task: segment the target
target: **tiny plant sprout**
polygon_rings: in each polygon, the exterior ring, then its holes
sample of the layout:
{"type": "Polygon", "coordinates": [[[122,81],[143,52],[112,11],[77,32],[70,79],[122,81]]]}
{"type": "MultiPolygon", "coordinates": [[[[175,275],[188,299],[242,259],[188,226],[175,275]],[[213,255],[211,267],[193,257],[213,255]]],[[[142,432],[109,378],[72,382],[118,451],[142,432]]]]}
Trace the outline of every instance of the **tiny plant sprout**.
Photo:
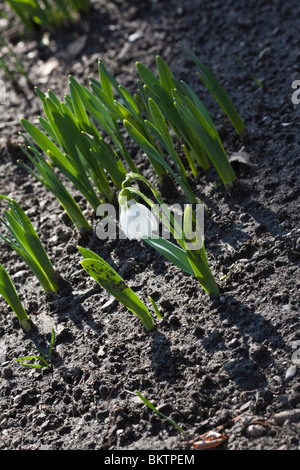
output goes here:
{"type": "Polygon", "coordinates": [[[160,411],[146,398],[137,390],[136,389],[136,393],[138,396],[142,401],[148,408],[156,413],[164,419],[166,420],[173,426],[181,433],[185,433],[184,432],[172,419],[168,417],[160,411]]]}
{"type": "MultiPolygon", "coordinates": [[[[155,327],[151,316],[147,308],[142,301],[111,266],[102,259],[102,258],[92,251],[79,246],[78,248],[84,259],[81,262],[82,267],[87,271],[89,275],[93,278],[107,291],[140,319],[146,330],[149,331],[155,327]]],[[[155,309],[155,313],[159,310],[155,309]]],[[[152,299],[152,306],[154,301],[152,299]]]]}
{"type": "Polygon", "coordinates": [[[19,358],[15,358],[14,360],[21,363],[22,366],[34,368],[41,368],[50,367],[49,363],[51,358],[54,345],[55,336],[55,332],[53,328],[52,327],[52,331],[51,338],[49,348],[47,353],[46,353],[35,347],[30,345],[27,347],[35,350],[40,354],[38,355],[33,355],[19,358]],[[40,362],[36,363],[32,363],[22,362],[20,361],[32,361],[30,360],[36,360],[40,362]]]}
{"type": "Polygon", "coordinates": [[[15,200],[0,194],[0,199],[6,200],[10,210],[4,211],[5,221],[0,218],[0,222],[6,227],[9,235],[4,235],[0,234],[0,237],[15,251],[21,256],[27,265],[39,281],[45,292],[54,292],[58,291],[60,287],[57,281],[57,274],[33,226],[30,220],[24,211],[15,200]]]}
{"type": "Polygon", "coordinates": [[[29,318],[21,302],[13,284],[8,274],[3,265],[0,264],[0,293],[12,309],[17,316],[25,332],[27,333],[31,330],[31,326],[29,318]]]}

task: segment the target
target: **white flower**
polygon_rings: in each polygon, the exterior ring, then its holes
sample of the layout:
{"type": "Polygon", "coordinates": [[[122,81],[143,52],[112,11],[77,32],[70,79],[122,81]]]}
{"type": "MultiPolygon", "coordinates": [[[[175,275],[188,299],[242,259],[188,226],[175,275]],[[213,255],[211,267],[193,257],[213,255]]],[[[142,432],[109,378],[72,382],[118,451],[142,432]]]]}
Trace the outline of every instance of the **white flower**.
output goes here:
{"type": "Polygon", "coordinates": [[[128,201],[126,197],[120,197],[119,200],[121,210],[120,215],[120,224],[123,231],[128,239],[133,240],[133,239],[140,240],[143,238],[151,238],[153,232],[158,229],[158,224],[156,219],[154,215],[145,205],[138,203],[133,199],[129,199],[128,201]]]}

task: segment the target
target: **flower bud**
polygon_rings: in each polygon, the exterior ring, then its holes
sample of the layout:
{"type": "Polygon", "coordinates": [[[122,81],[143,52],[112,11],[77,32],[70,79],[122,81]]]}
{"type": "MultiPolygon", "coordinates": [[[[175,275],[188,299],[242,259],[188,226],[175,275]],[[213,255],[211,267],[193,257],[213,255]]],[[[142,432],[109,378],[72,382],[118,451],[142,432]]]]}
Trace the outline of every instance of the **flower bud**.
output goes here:
{"type": "Polygon", "coordinates": [[[134,240],[132,239],[140,240],[144,238],[151,238],[153,233],[158,229],[158,223],[154,215],[145,205],[138,203],[133,199],[131,195],[131,199],[127,199],[126,195],[121,192],[119,196],[119,202],[121,211],[120,214],[120,224],[123,231],[129,240],[134,240]]]}

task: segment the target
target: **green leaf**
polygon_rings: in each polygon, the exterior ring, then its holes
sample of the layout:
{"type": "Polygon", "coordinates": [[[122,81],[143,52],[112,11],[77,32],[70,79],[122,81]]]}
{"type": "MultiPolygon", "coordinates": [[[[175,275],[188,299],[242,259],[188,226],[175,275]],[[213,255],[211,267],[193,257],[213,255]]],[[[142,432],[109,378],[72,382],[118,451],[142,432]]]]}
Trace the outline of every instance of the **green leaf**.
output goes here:
{"type": "Polygon", "coordinates": [[[74,112],[75,116],[75,117],[79,125],[86,130],[90,128],[90,122],[86,113],[83,105],[79,95],[78,94],[75,88],[72,84],[72,82],[69,82],[70,97],[72,101],[72,108],[74,112]]]}
{"type": "Polygon", "coordinates": [[[115,101],[111,101],[109,97],[104,93],[99,84],[96,80],[92,79],[90,79],[90,85],[92,90],[96,96],[100,101],[107,109],[111,114],[114,119],[122,120],[122,114],[117,107],[115,103],[115,101]]]}
{"type": "Polygon", "coordinates": [[[0,264],[0,293],[6,301],[10,306],[17,316],[22,326],[26,332],[29,332],[31,328],[29,318],[21,302],[13,284],[8,274],[3,265],[0,264]]]}
{"type": "Polygon", "coordinates": [[[163,319],[162,318],[161,314],[155,302],[152,298],[152,297],[149,296],[149,299],[154,309],[155,313],[156,313],[159,320],[163,319]]]}
{"type": "Polygon", "coordinates": [[[62,160],[64,159],[64,155],[63,154],[58,148],[43,132],[34,125],[27,120],[23,118],[22,117],[21,122],[21,123],[24,128],[28,133],[36,144],[47,154],[48,149],[49,150],[54,154],[58,157],[57,158],[62,160]]]}
{"type": "Polygon", "coordinates": [[[161,111],[165,117],[177,130],[183,128],[184,124],[177,111],[174,107],[172,96],[163,87],[160,82],[155,76],[149,69],[139,62],[137,62],[136,67],[144,83],[144,89],[149,97],[153,99],[159,107],[161,111]]]}
{"type": "MultiPolygon", "coordinates": [[[[123,138],[119,129],[116,117],[112,117],[111,113],[106,108],[98,97],[93,95],[89,90],[77,82],[74,78],[70,76],[70,82],[76,90],[84,107],[89,114],[101,128],[112,140],[121,154],[131,171],[137,171],[137,170],[125,145],[123,138]]],[[[102,92],[101,88],[96,88],[98,89],[102,92]]]]}
{"type": "Polygon", "coordinates": [[[176,87],[173,74],[170,69],[166,62],[161,56],[157,56],[156,59],[156,63],[160,81],[162,86],[167,90],[170,95],[171,95],[172,90],[176,87]]]}
{"type": "Polygon", "coordinates": [[[179,111],[198,137],[198,138],[201,143],[204,150],[215,167],[224,185],[230,185],[236,178],[236,176],[218,136],[210,126],[206,119],[201,114],[195,106],[183,95],[176,91],[174,91],[175,105],[179,111]]]}
{"type": "MultiPolygon", "coordinates": [[[[42,131],[25,119],[21,119],[22,125],[34,141],[41,149],[44,153],[48,155],[55,164],[84,196],[88,201],[93,209],[96,209],[100,203],[99,199],[86,173],[79,153],[78,146],[82,148],[84,144],[82,140],[84,138],[80,131],[76,128],[74,121],[65,114],[65,117],[58,111],[56,106],[47,98],[48,105],[51,112],[49,116],[52,122],[51,126],[65,151],[69,151],[71,153],[63,153],[42,131]],[[59,127],[62,132],[57,132],[59,127]],[[54,122],[56,123],[54,127],[54,122]]],[[[85,154],[88,155],[90,149],[87,147],[85,154]]]]}
{"type": "Polygon", "coordinates": [[[199,112],[202,118],[206,121],[207,127],[209,133],[214,133],[219,139],[219,135],[215,125],[207,109],[202,101],[189,85],[182,81],[181,82],[181,89],[178,91],[190,97],[191,101],[191,105],[193,105],[199,112]]]}
{"type": "Polygon", "coordinates": [[[191,202],[195,202],[195,197],[193,193],[186,180],[182,179],[181,175],[177,175],[164,159],[160,153],[151,144],[138,130],[127,121],[125,119],[124,124],[127,131],[130,136],[144,151],[147,155],[152,165],[154,166],[156,162],[160,164],[160,167],[164,168],[164,173],[169,173],[176,181],[180,185],[191,202]]]}
{"type": "Polygon", "coordinates": [[[231,100],[221,84],[218,81],[214,75],[203,63],[191,49],[187,46],[183,46],[183,49],[188,56],[193,60],[200,70],[199,76],[205,85],[232,123],[236,130],[239,135],[244,131],[246,127],[231,100]]]}
{"type": "Polygon", "coordinates": [[[177,136],[182,136],[188,144],[194,151],[192,153],[197,162],[204,170],[208,169],[209,165],[207,160],[199,148],[199,143],[196,135],[191,131],[187,122],[178,111],[174,103],[172,95],[162,86],[160,82],[150,70],[137,61],[136,66],[138,71],[144,83],[144,94],[148,95],[148,97],[153,99],[170,125],[173,129],[177,136]]]}
{"type": "Polygon", "coordinates": [[[194,272],[189,262],[189,259],[185,251],[168,240],[160,237],[144,238],[143,240],[149,245],[155,249],[171,262],[179,268],[185,272],[189,274],[194,276],[194,272]]]}
{"type": "Polygon", "coordinates": [[[136,393],[146,406],[153,411],[163,418],[165,419],[177,429],[180,433],[184,433],[184,431],[170,418],[165,415],[160,411],[156,409],[154,405],[145,398],[140,392],[136,390],[136,393]]]}
{"type": "Polygon", "coordinates": [[[60,145],[60,143],[52,127],[49,122],[45,119],[41,117],[38,118],[41,125],[45,131],[53,140],[57,145],[60,145]]]}
{"type": "Polygon", "coordinates": [[[40,360],[44,363],[42,364],[33,364],[21,363],[22,366],[34,368],[40,368],[49,367],[49,365],[45,360],[45,359],[40,356],[25,356],[27,357],[17,358],[13,359],[17,362],[28,360],[40,360]]]}
{"type": "MultiPolygon", "coordinates": [[[[134,314],[139,317],[147,331],[148,331],[154,328],[153,321],[149,312],[145,305],[113,268],[100,257],[94,253],[91,258],[86,258],[81,261],[81,265],[89,274],[92,277],[106,290],[134,314]]],[[[81,252],[84,256],[89,256],[88,252],[78,247],[81,252]]]]}
{"type": "MultiPolygon", "coordinates": [[[[36,276],[46,292],[59,290],[59,285],[54,281],[55,275],[55,271],[51,262],[29,218],[20,206],[12,199],[8,200],[9,210],[3,212],[8,223],[5,224],[15,241],[16,242],[11,242],[11,240],[3,236],[2,237],[14,250],[20,254],[26,263],[36,276]]],[[[0,194],[0,198],[8,199],[7,198],[0,194]]]]}
{"type": "Polygon", "coordinates": [[[183,229],[185,240],[186,253],[194,275],[200,284],[207,293],[211,295],[219,295],[219,289],[207,262],[207,258],[203,240],[200,240],[201,235],[200,230],[197,226],[193,233],[194,237],[193,242],[195,249],[188,248],[191,242],[191,223],[196,220],[191,206],[189,204],[185,209],[183,221],[183,229]],[[201,248],[196,248],[197,246],[201,246],[201,248]]]}
{"type": "Polygon", "coordinates": [[[156,127],[155,131],[156,135],[160,140],[173,161],[176,167],[177,171],[181,176],[182,178],[186,178],[186,171],[176,151],[175,150],[173,142],[167,125],[163,115],[159,108],[153,100],[149,97],[149,110],[152,116],[153,122],[156,127]]]}
{"type": "Polygon", "coordinates": [[[127,173],[125,168],[121,160],[119,159],[117,154],[111,146],[101,138],[93,140],[90,136],[86,135],[87,138],[90,144],[90,152],[93,159],[98,162],[101,167],[107,171],[116,187],[120,189],[123,181],[125,178],[127,173]]]}
{"type": "Polygon", "coordinates": [[[50,344],[48,352],[48,357],[51,357],[53,348],[54,346],[55,336],[55,332],[53,328],[52,327],[51,337],[50,344]]]}
{"type": "Polygon", "coordinates": [[[150,162],[159,178],[164,174],[168,172],[173,172],[169,166],[165,161],[162,156],[158,151],[141,132],[128,121],[129,120],[124,120],[123,123],[125,128],[129,135],[144,151],[148,157],[150,162]]]}
{"type": "Polygon", "coordinates": [[[89,232],[93,231],[78,205],[52,168],[43,158],[39,152],[33,147],[29,147],[29,150],[32,150],[36,158],[33,157],[25,148],[21,146],[23,151],[35,168],[37,170],[38,174],[23,162],[19,160],[18,163],[23,167],[35,178],[49,190],[58,200],[62,207],[67,213],[79,232],[83,229],[89,232]]]}

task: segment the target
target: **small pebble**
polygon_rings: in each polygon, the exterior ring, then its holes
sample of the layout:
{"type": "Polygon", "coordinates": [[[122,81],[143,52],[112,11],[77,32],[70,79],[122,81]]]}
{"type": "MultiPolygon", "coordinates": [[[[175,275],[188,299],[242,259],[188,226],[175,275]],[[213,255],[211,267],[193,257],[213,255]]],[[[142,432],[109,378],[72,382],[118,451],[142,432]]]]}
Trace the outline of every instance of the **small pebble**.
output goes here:
{"type": "Polygon", "coordinates": [[[285,376],[285,380],[289,380],[295,376],[297,371],[297,365],[294,364],[290,366],[287,370],[285,376]]]}
{"type": "Polygon", "coordinates": [[[234,338],[228,343],[228,347],[232,349],[234,349],[240,346],[240,343],[238,339],[234,338]]]}
{"type": "Polygon", "coordinates": [[[257,438],[263,436],[265,433],[265,427],[259,424],[252,424],[248,426],[246,430],[246,434],[250,437],[257,438]]]}
{"type": "Polygon", "coordinates": [[[106,354],[104,349],[102,346],[99,350],[97,355],[100,357],[102,356],[106,356],[104,355],[106,354]]]}
{"type": "Polygon", "coordinates": [[[106,302],[101,308],[102,311],[107,310],[113,306],[117,303],[117,300],[114,298],[112,298],[106,302]]]}

